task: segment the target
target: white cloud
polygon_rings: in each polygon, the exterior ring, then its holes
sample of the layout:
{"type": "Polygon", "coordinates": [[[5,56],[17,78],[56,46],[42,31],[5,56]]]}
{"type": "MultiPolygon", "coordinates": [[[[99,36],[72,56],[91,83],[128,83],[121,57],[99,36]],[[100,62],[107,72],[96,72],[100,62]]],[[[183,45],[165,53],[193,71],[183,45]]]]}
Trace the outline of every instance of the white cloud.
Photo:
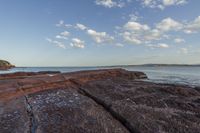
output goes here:
{"type": "Polygon", "coordinates": [[[67,31],[63,31],[65,32],[61,32],[58,36],[57,34],[56,37],[58,39],[63,39],[67,40],[69,35],[71,34],[67,31]]]}
{"type": "Polygon", "coordinates": [[[147,32],[146,33],[144,36],[144,39],[150,41],[155,40],[159,40],[166,37],[166,35],[165,35],[160,31],[156,29],[152,29],[154,30],[150,30],[147,32]]]}
{"type": "Polygon", "coordinates": [[[160,43],[161,44],[154,45],[152,44],[148,44],[147,47],[150,47],[154,49],[155,48],[169,48],[169,45],[164,43],[160,43]]]}
{"type": "Polygon", "coordinates": [[[59,34],[65,37],[67,37],[71,34],[67,31],[63,31],[65,32],[62,32],[59,34]]]}
{"type": "Polygon", "coordinates": [[[178,6],[183,5],[187,3],[187,0],[142,0],[142,5],[146,7],[153,8],[157,8],[162,10],[169,6],[176,6],[174,5],[178,6]]]}
{"type": "Polygon", "coordinates": [[[52,41],[52,39],[48,38],[46,38],[47,41],[51,43],[52,41]]]}
{"type": "Polygon", "coordinates": [[[184,54],[188,54],[188,52],[189,52],[187,48],[181,48],[179,52],[180,53],[184,54]]]}
{"type": "Polygon", "coordinates": [[[95,42],[100,44],[101,43],[110,43],[114,41],[114,37],[112,36],[111,36],[105,32],[98,32],[94,30],[90,29],[88,29],[87,32],[87,34],[91,36],[95,42]]]}
{"type": "Polygon", "coordinates": [[[137,31],[141,31],[141,30],[145,31],[150,29],[148,25],[143,25],[137,22],[133,21],[131,21],[127,22],[124,26],[124,27],[126,30],[137,31]]]}
{"type": "Polygon", "coordinates": [[[67,28],[71,28],[73,26],[70,24],[65,24],[64,20],[60,20],[56,25],[56,27],[62,27],[67,28]]]}
{"type": "Polygon", "coordinates": [[[177,21],[176,21],[171,18],[166,18],[164,19],[160,22],[161,23],[156,24],[156,28],[163,31],[168,31],[172,30],[176,31],[182,29],[183,27],[183,25],[177,21]]]}
{"type": "Polygon", "coordinates": [[[58,24],[56,24],[57,27],[61,27],[64,26],[64,21],[62,20],[60,20],[58,24]]]}
{"type": "MultiPolygon", "coordinates": [[[[185,41],[184,39],[180,37],[176,38],[170,33],[173,32],[179,34],[178,32],[193,33],[199,33],[200,31],[200,16],[198,16],[192,21],[188,22],[180,21],[180,22],[173,19],[169,17],[162,20],[158,23],[151,27],[149,25],[138,22],[139,21],[131,20],[131,19],[126,23],[123,26],[115,28],[117,29],[116,33],[122,37],[125,42],[132,44],[155,44],[155,43],[164,41],[167,39],[174,39],[172,40],[176,43],[184,43],[185,41]]],[[[158,46],[162,47],[162,45],[154,45],[151,47],[158,47],[158,46]]]]}
{"type": "Polygon", "coordinates": [[[73,26],[70,24],[65,24],[64,27],[67,28],[71,28],[73,26]]]}
{"type": "Polygon", "coordinates": [[[124,45],[120,43],[116,43],[115,46],[122,47],[124,47],[124,45]]]}
{"type": "MultiPolygon", "coordinates": [[[[163,10],[167,7],[170,6],[180,6],[186,4],[188,0],[134,0],[139,2],[143,5],[143,7],[155,8],[163,10]]],[[[95,0],[95,4],[98,5],[104,6],[104,7],[108,8],[117,7],[121,8],[126,6],[128,4],[132,2],[133,0],[95,0]]]]}
{"type": "Polygon", "coordinates": [[[78,23],[76,24],[76,28],[82,30],[86,30],[87,28],[85,25],[78,23]]]}
{"type": "Polygon", "coordinates": [[[85,47],[85,42],[77,38],[73,38],[72,41],[72,43],[70,43],[71,47],[79,48],[83,48],[82,49],[85,47]]]}
{"type": "Polygon", "coordinates": [[[182,5],[187,3],[187,1],[185,0],[163,0],[163,5],[167,6],[176,5],[182,5]]]}
{"type": "Polygon", "coordinates": [[[132,44],[136,44],[149,43],[152,41],[160,40],[160,39],[164,37],[164,35],[160,30],[156,29],[151,29],[151,27],[147,26],[149,25],[138,23],[140,22],[133,21],[131,20],[129,21],[124,25],[122,29],[123,29],[123,32],[119,34],[123,37],[124,41],[132,44]]]}
{"type": "Polygon", "coordinates": [[[200,17],[199,15],[196,19],[195,17],[195,20],[186,24],[185,27],[184,32],[189,34],[194,33],[200,32],[200,17]]]}
{"type": "Polygon", "coordinates": [[[140,44],[143,42],[139,39],[138,35],[127,31],[125,31],[125,32],[121,34],[125,42],[127,42],[133,44],[140,44]]]}
{"type": "Polygon", "coordinates": [[[169,48],[169,45],[168,44],[160,43],[159,45],[158,43],[158,48],[169,48]]]}
{"type": "Polygon", "coordinates": [[[134,12],[136,13],[129,14],[130,20],[131,21],[137,21],[142,17],[140,17],[138,12],[134,12]]]}
{"type": "Polygon", "coordinates": [[[58,47],[65,49],[66,49],[66,46],[61,42],[54,40],[53,40],[49,38],[46,39],[49,43],[54,44],[58,47]]]}
{"type": "Polygon", "coordinates": [[[184,39],[180,38],[175,38],[174,41],[176,43],[184,43],[186,41],[184,39]]]}
{"type": "Polygon", "coordinates": [[[156,24],[156,28],[164,32],[171,31],[182,31],[188,34],[196,33],[200,32],[200,16],[198,16],[198,17],[193,20],[194,21],[188,22],[184,22],[186,23],[180,22],[179,22],[171,18],[167,18],[163,19],[160,23],[156,24]]]}
{"type": "MultiPolygon", "coordinates": [[[[100,5],[106,7],[106,8],[119,7],[121,8],[125,6],[125,2],[123,2],[120,0],[97,0],[95,1],[96,5],[100,5]]],[[[130,2],[130,0],[126,1],[129,2],[130,2]]]]}
{"type": "Polygon", "coordinates": [[[59,39],[63,39],[67,40],[68,38],[63,36],[57,35],[56,34],[56,38],[59,39]]]}

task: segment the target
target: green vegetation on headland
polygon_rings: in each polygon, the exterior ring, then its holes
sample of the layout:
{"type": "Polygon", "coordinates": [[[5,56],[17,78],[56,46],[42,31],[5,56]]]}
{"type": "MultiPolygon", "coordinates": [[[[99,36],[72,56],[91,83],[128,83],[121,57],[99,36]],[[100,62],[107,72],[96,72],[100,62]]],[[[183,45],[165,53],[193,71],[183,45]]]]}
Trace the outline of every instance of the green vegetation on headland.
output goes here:
{"type": "Polygon", "coordinates": [[[0,60],[0,70],[5,70],[15,67],[15,66],[10,63],[9,62],[4,60],[0,60]]]}

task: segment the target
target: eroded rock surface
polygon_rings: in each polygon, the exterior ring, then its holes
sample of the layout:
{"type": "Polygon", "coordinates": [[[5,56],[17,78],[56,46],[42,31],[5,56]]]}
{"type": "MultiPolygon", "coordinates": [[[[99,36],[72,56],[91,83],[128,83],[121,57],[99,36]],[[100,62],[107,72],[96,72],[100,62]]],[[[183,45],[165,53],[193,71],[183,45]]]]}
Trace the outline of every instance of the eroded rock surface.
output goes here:
{"type": "Polygon", "coordinates": [[[164,84],[158,84],[141,81],[137,79],[141,79],[147,78],[146,74],[139,72],[131,72],[121,69],[113,69],[109,70],[86,71],[67,73],[51,73],[47,72],[33,73],[20,73],[0,76],[0,132],[5,133],[90,133],[174,133],[199,133],[200,129],[200,93],[197,88],[193,88],[186,86],[180,86],[164,84]]]}
{"type": "Polygon", "coordinates": [[[165,132],[174,133],[199,133],[200,129],[200,93],[192,88],[188,87],[169,85],[164,85],[144,82],[138,81],[134,81],[118,79],[113,80],[107,79],[108,80],[103,80],[91,82],[86,84],[81,87],[84,92],[89,96],[90,96],[96,101],[106,107],[122,120],[132,132],[149,133],[161,133],[165,132]]]}

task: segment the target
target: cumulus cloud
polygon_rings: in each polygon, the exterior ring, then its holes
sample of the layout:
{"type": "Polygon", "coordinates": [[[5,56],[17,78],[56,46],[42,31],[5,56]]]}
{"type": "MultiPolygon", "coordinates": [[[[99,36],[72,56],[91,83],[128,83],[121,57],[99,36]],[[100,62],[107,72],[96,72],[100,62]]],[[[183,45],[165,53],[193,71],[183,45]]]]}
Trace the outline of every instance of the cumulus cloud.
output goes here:
{"type": "Polygon", "coordinates": [[[56,35],[57,40],[58,39],[62,39],[67,40],[69,35],[71,34],[67,31],[63,31],[65,32],[61,32],[59,35],[56,35]]]}
{"type": "Polygon", "coordinates": [[[56,27],[62,27],[67,28],[71,28],[73,26],[70,24],[65,24],[64,20],[60,20],[56,25],[56,27]]]}
{"type": "MultiPolygon", "coordinates": [[[[172,32],[174,33],[183,32],[190,34],[193,33],[199,33],[200,31],[200,15],[193,20],[189,22],[187,20],[186,22],[182,21],[178,21],[173,19],[169,17],[164,19],[157,23],[153,26],[149,26],[148,24],[144,24],[138,21],[133,19],[134,20],[131,19],[126,23],[122,26],[116,28],[117,32],[116,33],[122,37],[124,41],[130,44],[154,44],[158,42],[165,42],[166,39],[175,38],[172,40],[176,43],[184,43],[185,41],[182,37],[174,38],[172,32]]],[[[154,48],[159,46],[162,47],[162,45],[152,45],[154,48]]]]}
{"type": "Polygon", "coordinates": [[[73,38],[72,41],[72,43],[70,43],[71,47],[79,48],[83,49],[85,46],[85,42],[77,38],[73,38]]]}
{"type": "MultiPolygon", "coordinates": [[[[196,32],[199,27],[198,22],[199,24],[199,19],[200,17],[199,17],[194,20],[195,21],[188,23],[184,23],[186,24],[177,21],[171,18],[166,18],[160,21],[159,23],[155,24],[155,27],[150,27],[149,25],[140,23],[140,22],[132,20],[130,20],[122,26],[122,32],[119,33],[123,38],[125,42],[127,42],[131,44],[151,44],[156,42],[157,41],[161,41],[165,39],[169,39],[170,37],[170,35],[168,35],[171,31],[175,32],[180,31],[182,31],[186,29],[185,27],[189,28],[190,26],[190,30],[192,29],[193,33],[195,30],[196,32]]],[[[181,38],[175,38],[174,41],[176,43],[181,43],[185,42],[185,40],[181,38]]],[[[160,45],[149,45],[152,47],[165,47],[167,45],[162,45],[158,44],[160,45]]]]}
{"type": "Polygon", "coordinates": [[[189,34],[194,33],[200,32],[200,16],[198,16],[198,17],[193,20],[194,21],[187,23],[189,24],[186,24],[184,31],[184,32],[189,34]]]}
{"type": "Polygon", "coordinates": [[[175,38],[174,41],[176,43],[184,43],[186,41],[184,39],[180,38],[175,38]]]}
{"type": "MultiPolygon", "coordinates": [[[[98,32],[80,23],[78,23],[74,25],[67,25],[68,26],[74,29],[76,29],[80,30],[85,31],[85,33],[91,37],[95,42],[95,43],[100,44],[104,43],[105,44],[110,43],[114,44],[114,42],[115,38],[107,33],[105,32],[98,32]]],[[[71,43],[70,44],[72,47],[83,48],[85,47],[84,43],[86,42],[79,40],[81,39],[75,38],[73,38],[71,43]]],[[[71,34],[67,31],[63,31],[65,32],[62,32],[58,35],[56,35],[56,39],[63,39],[67,40],[70,35],[71,34]]],[[[66,28],[66,25],[64,22],[64,21],[61,20],[56,26],[66,28]]],[[[118,46],[120,45],[115,45],[118,46]]]]}
{"type": "Polygon", "coordinates": [[[156,45],[150,44],[148,44],[147,47],[150,47],[154,49],[155,48],[169,48],[169,45],[164,43],[160,43],[156,45]]]}
{"type": "Polygon", "coordinates": [[[76,28],[82,30],[86,30],[88,28],[84,25],[79,23],[77,23],[75,27],[76,28]]]}
{"type": "MultiPolygon", "coordinates": [[[[140,2],[143,7],[155,8],[163,10],[167,7],[170,6],[178,6],[186,4],[189,1],[187,0],[134,0],[139,2],[140,2]]],[[[104,6],[104,7],[108,8],[117,7],[121,8],[126,6],[127,4],[132,2],[133,0],[95,0],[95,4],[98,5],[104,6]]]]}
{"type": "Polygon", "coordinates": [[[56,24],[57,27],[61,27],[64,26],[64,21],[62,20],[60,20],[58,24],[56,24]]]}
{"type": "Polygon", "coordinates": [[[125,31],[127,32],[124,32],[121,34],[125,42],[127,42],[133,44],[140,44],[143,42],[141,41],[143,40],[139,39],[139,35],[129,32],[125,31]]]}
{"type": "Polygon", "coordinates": [[[131,21],[127,22],[124,26],[124,27],[126,30],[135,31],[145,31],[150,29],[148,25],[144,24],[144,25],[134,21],[131,21]]]}
{"type": "Polygon", "coordinates": [[[66,47],[62,42],[50,39],[51,38],[46,38],[47,41],[52,44],[57,45],[55,46],[59,47],[63,49],[66,49],[66,47]]]}
{"type": "Polygon", "coordinates": [[[187,1],[185,0],[163,0],[163,5],[167,6],[176,5],[182,5],[187,3],[187,1]]]}
{"type": "Polygon", "coordinates": [[[167,18],[163,19],[160,23],[156,24],[156,28],[165,32],[170,31],[181,31],[188,34],[196,33],[200,32],[200,16],[196,17],[193,21],[187,22],[179,22],[171,18],[167,18]]]}
{"type": "Polygon", "coordinates": [[[68,38],[60,35],[56,35],[56,38],[59,39],[63,39],[67,40],[68,38]]]}
{"type": "Polygon", "coordinates": [[[133,13],[129,14],[129,16],[131,21],[137,21],[142,17],[140,17],[138,12],[133,13]]]}
{"type": "Polygon", "coordinates": [[[114,37],[112,36],[111,36],[105,32],[98,32],[94,30],[90,29],[88,29],[87,32],[87,34],[91,36],[95,42],[99,44],[102,43],[110,43],[114,41],[114,37]]]}
{"type": "Polygon", "coordinates": [[[184,54],[188,54],[189,52],[187,48],[181,48],[180,51],[177,52],[184,54]]]}
{"type": "Polygon", "coordinates": [[[116,43],[115,46],[122,47],[124,47],[124,45],[120,43],[116,43]]]}
{"type": "Polygon", "coordinates": [[[183,25],[177,21],[176,21],[171,18],[167,18],[163,19],[160,23],[156,24],[156,28],[163,31],[164,31],[179,30],[183,28],[183,25]]]}
{"type": "Polygon", "coordinates": [[[62,32],[59,34],[65,37],[67,37],[71,34],[67,31],[63,31],[65,32],[62,32]]]}
{"type": "Polygon", "coordinates": [[[175,6],[183,5],[187,3],[187,0],[142,0],[142,4],[144,7],[155,8],[162,9],[162,10],[169,6],[173,6],[177,5],[175,6]]]}
{"type": "MultiPolygon", "coordinates": [[[[138,45],[143,44],[152,48],[167,48],[170,46],[166,44],[165,43],[166,39],[170,39],[171,38],[176,43],[184,43],[185,41],[183,38],[179,37],[177,38],[173,37],[173,36],[172,32],[176,33],[179,32],[192,33],[196,33],[200,32],[200,16],[196,17],[194,20],[190,21],[178,21],[174,19],[169,17],[164,19],[157,23],[151,26],[147,24],[143,23],[138,20],[138,16],[135,16],[134,14],[130,16],[130,18],[123,26],[117,26],[116,31],[114,31],[115,35],[109,35],[108,33],[104,32],[99,32],[91,28],[80,23],[74,24],[75,25],[70,25],[73,29],[77,29],[82,30],[94,40],[96,44],[106,44],[110,43],[112,44],[116,44],[116,46],[122,46],[121,43],[125,43],[134,44],[138,45]],[[119,39],[119,42],[116,41],[115,38],[117,35],[122,38],[119,39]],[[156,45],[151,45],[153,44],[158,44],[156,45]],[[160,44],[157,43],[160,42],[160,44]]],[[[79,40],[80,41],[76,40],[79,38],[73,38],[71,44],[69,44],[73,47],[85,48],[84,47],[84,43],[86,42],[79,40]]],[[[70,35],[69,31],[64,31],[56,36],[57,39],[67,39],[70,35]]],[[[59,26],[67,25],[62,20],[56,25],[59,26]]],[[[55,42],[53,43],[62,46],[60,42],[55,42]]],[[[146,3],[147,4],[153,0],[147,0],[146,3]]],[[[167,4],[167,1],[165,1],[165,4],[167,4]]]]}
{"type": "MultiPolygon", "coordinates": [[[[97,0],[95,1],[96,5],[100,5],[106,7],[106,8],[119,7],[121,8],[125,6],[125,2],[122,2],[122,0],[97,0]]],[[[129,0],[126,2],[130,2],[130,0],[129,0]]]]}
{"type": "Polygon", "coordinates": [[[67,28],[71,28],[73,26],[70,24],[65,24],[64,27],[67,28]]]}
{"type": "Polygon", "coordinates": [[[57,40],[58,39],[63,39],[67,40],[68,38],[69,35],[70,37],[70,33],[67,31],[63,31],[65,32],[61,32],[59,35],[56,35],[57,40]]]}
{"type": "Polygon", "coordinates": [[[119,34],[123,37],[124,41],[132,44],[136,44],[149,43],[152,41],[160,40],[160,39],[164,37],[164,35],[161,31],[157,29],[153,29],[149,26],[146,24],[142,24],[138,22],[130,20],[131,21],[129,21],[124,25],[122,29],[123,29],[123,32],[119,34]]]}

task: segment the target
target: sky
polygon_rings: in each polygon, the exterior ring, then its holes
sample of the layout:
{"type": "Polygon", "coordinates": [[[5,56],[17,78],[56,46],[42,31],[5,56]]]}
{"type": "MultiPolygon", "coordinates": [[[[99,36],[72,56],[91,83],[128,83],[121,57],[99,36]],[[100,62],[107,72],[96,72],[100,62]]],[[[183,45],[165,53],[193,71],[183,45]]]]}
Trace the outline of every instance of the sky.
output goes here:
{"type": "Polygon", "coordinates": [[[9,61],[17,66],[99,66],[122,65],[130,65],[154,63],[175,64],[200,64],[200,0],[0,0],[0,58],[9,61]]]}

